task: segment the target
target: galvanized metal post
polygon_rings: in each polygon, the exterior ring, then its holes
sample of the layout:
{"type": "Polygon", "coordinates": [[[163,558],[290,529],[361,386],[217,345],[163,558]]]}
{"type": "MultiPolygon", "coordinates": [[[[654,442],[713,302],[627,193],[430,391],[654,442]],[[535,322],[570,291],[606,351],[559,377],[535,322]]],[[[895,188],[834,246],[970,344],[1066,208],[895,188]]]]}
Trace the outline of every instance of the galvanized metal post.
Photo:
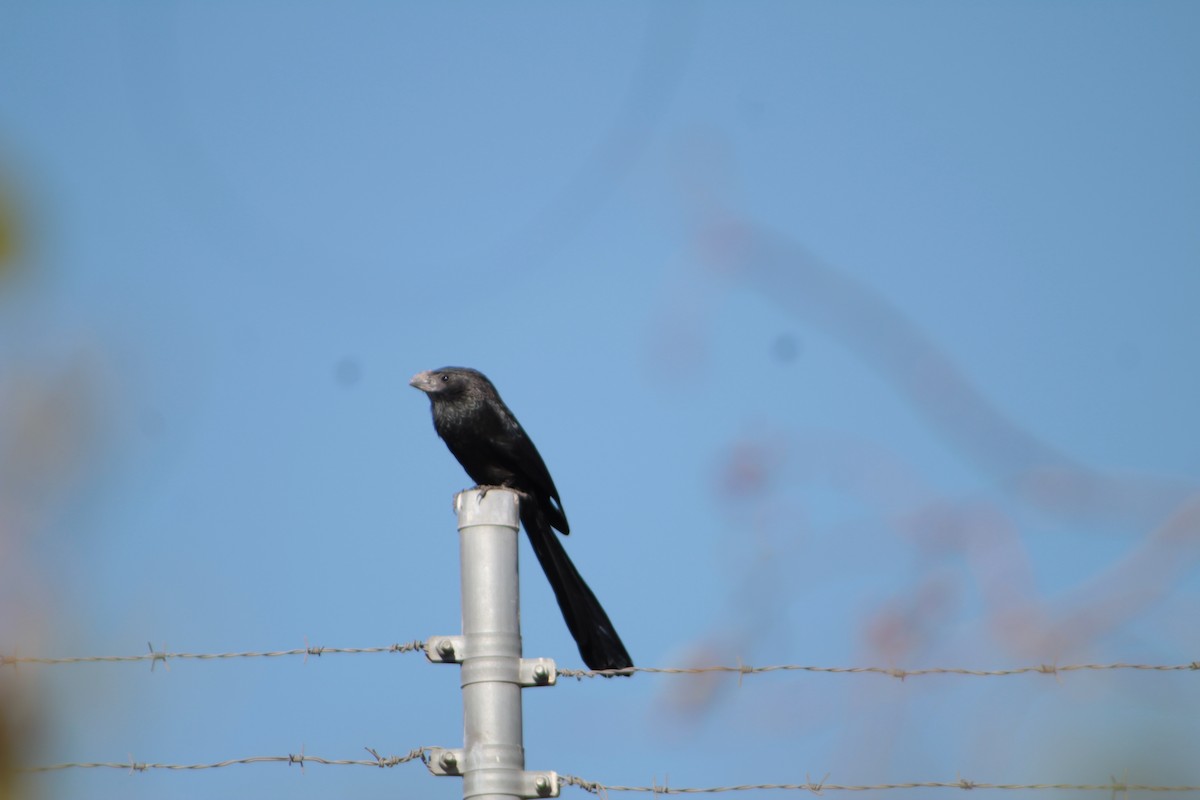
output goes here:
{"type": "Polygon", "coordinates": [[[425,650],[432,661],[461,664],[464,724],[464,748],[431,750],[429,764],[434,774],[463,776],[463,797],[484,800],[558,796],[559,780],[554,772],[526,772],[524,766],[521,690],[524,686],[552,685],[557,677],[552,659],[521,659],[517,535],[520,523],[517,493],[497,487],[489,490],[472,489],[457,494],[455,501],[460,537],[463,634],[456,637],[430,637],[425,650]]]}

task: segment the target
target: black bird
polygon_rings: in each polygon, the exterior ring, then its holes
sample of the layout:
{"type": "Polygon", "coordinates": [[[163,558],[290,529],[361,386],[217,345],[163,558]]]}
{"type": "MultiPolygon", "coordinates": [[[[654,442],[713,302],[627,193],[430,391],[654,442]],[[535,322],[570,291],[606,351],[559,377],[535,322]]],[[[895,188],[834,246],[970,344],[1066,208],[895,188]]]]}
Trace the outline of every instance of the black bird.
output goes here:
{"type": "Polygon", "coordinates": [[[597,670],[618,670],[633,667],[632,661],[603,608],[576,569],[552,528],[568,535],[569,527],[556,487],[536,447],[486,376],[471,368],[447,367],[414,375],[409,384],[429,395],[434,428],[473,481],[482,486],[503,486],[520,492],[520,516],[534,551],[550,583],[565,620],[587,667],[597,670]]]}

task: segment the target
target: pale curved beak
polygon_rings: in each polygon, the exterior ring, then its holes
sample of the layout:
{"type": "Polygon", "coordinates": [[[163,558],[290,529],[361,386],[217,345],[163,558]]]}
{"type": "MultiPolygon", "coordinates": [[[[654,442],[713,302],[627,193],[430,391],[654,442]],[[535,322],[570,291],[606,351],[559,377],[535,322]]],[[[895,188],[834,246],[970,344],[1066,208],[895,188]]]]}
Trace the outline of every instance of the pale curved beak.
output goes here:
{"type": "Polygon", "coordinates": [[[434,386],[434,379],[431,371],[423,371],[413,376],[409,381],[409,385],[423,392],[428,392],[432,390],[434,386]]]}

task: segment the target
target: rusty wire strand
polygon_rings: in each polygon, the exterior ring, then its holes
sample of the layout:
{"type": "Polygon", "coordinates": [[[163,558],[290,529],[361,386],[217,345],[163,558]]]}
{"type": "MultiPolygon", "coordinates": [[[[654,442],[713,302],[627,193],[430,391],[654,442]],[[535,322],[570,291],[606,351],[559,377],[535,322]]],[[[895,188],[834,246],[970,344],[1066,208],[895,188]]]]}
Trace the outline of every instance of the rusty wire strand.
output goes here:
{"type": "MultiPolygon", "coordinates": [[[[704,794],[740,791],[775,790],[806,791],[816,794],[826,791],[879,791],[923,788],[930,789],[1037,791],[1041,790],[1130,792],[1135,791],[1160,792],[1200,792],[1200,785],[1183,785],[1175,786],[1131,783],[1113,778],[1107,783],[1084,784],[1054,783],[1027,784],[978,782],[963,778],[953,781],[932,781],[853,785],[809,781],[792,784],[750,784],[716,787],[672,787],[668,785],[630,786],[604,784],[570,775],[559,775],[560,783],[578,787],[589,793],[603,795],[608,792],[634,792],[658,794],[704,794]]],[[[373,759],[330,759],[301,753],[281,756],[258,756],[195,764],[173,764],[130,761],[124,762],[72,762],[26,768],[26,772],[46,772],[73,769],[122,769],[130,773],[154,770],[185,771],[213,769],[245,764],[278,763],[303,766],[310,763],[334,766],[358,766],[389,768],[417,760],[428,764],[429,747],[419,747],[402,756],[382,756],[373,748],[364,748],[372,755],[373,759]]]]}
{"type": "MultiPolygon", "coordinates": [[[[1200,671],[1200,660],[1179,664],[1143,664],[1127,662],[1059,665],[1047,664],[1001,669],[972,669],[953,667],[906,668],[870,666],[846,667],[789,664],[760,666],[743,665],[720,665],[701,667],[634,667],[623,670],[594,670],[561,668],[557,670],[559,676],[574,678],[578,680],[636,673],[682,675],[732,673],[740,676],[787,671],[844,674],[877,674],[903,680],[909,677],[931,675],[959,675],[977,677],[1010,676],[1028,674],[1056,675],[1078,671],[1116,671],[1120,670],[1161,672],[1200,671]]],[[[327,654],[370,654],[415,652],[425,650],[425,641],[416,640],[376,647],[350,648],[311,646],[286,650],[213,653],[179,653],[155,650],[151,644],[147,653],[119,656],[41,657],[16,656],[0,656],[0,666],[25,664],[44,665],[105,662],[138,662],[149,661],[152,665],[177,659],[208,660],[295,656],[319,656],[327,654]]]]}
{"type": "Polygon", "coordinates": [[[282,756],[261,756],[232,759],[211,763],[187,764],[174,764],[139,762],[132,759],[127,762],[73,762],[25,768],[25,772],[46,772],[73,769],[87,769],[106,768],[127,770],[131,773],[153,770],[168,770],[179,771],[212,769],[244,764],[271,763],[283,763],[302,766],[309,763],[340,766],[365,766],[381,768],[388,768],[416,760],[425,760],[428,747],[419,747],[402,756],[381,756],[373,748],[365,748],[374,759],[331,759],[299,753],[282,756]]]}
{"type": "Polygon", "coordinates": [[[640,792],[658,794],[694,794],[760,790],[778,790],[807,791],[817,794],[826,791],[876,791],[924,788],[931,789],[986,790],[1029,790],[1106,791],[1114,793],[1136,791],[1161,792],[1200,792],[1200,786],[1187,785],[1177,786],[1134,784],[1112,778],[1109,783],[1089,784],[1046,783],[1040,784],[1001,784],[966,780],[895,783],[862,785],[846,785],[812,781],[796,784],[759,784],[717,787],[673,787],[666,785],[636,786],[607,785],[568,775],[559,775],[560,780],[563,784],[576,786],[590,793],[603,795],[607,792],[640,792]]]}
{"type": "Polygon", "coordinates": [[[0,665],[35,664],[41,665],[108,662],[127,662],[150,661],[152,665],[177,659],[209,660],[251,658],[259,657],[268,658],[290,656],[321,656],[327,654],[399,653],[421,651],[425,645],[425,641],[416,640],[406,643],[398,643],[386,646],[361,648],[346,648],[315,646],[277,651],[209,653],[178,653],[154,650],[150,645],[148,653],[120,656],[91,656],[51,658],[15,656],[0,656],[0,665]]]}
{"type": "Polygon", "coordinates": [[[682,668],[634,667],[623,670],[593,670],[559,669],[557,674],[562,677],[573,677],[579,680],[586,678],[609,677],[639,672],[643,673],[676,675],[683,674],[730,673],[742,675],[789,671],[848,674],[879,674],[902,680],[914,676],[950,674],[980,677],[1008,676],[1034,673],[1052,675],[1075,671],[1103,671],[1132,670],[1165,672],[1172,671],[1200,671],[1200,660],[1183,664],[1144,664],[1124,663],[1057,665],[1047,664],[1006,669],[983,670],[949,667],[938,667],[911,669],[872,666],[854,667],[834,667],[790,664],[755,667],[749,665],[682,668]]]}

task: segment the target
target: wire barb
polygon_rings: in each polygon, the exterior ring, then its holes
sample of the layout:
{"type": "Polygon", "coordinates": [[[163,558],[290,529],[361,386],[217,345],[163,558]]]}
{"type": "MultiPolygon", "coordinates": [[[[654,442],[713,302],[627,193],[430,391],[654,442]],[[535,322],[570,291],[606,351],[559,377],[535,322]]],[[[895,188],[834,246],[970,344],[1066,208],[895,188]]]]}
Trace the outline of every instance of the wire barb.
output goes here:
{"type": "Polygon", "coordinates": [[[151,662],[151,672],[154,672],[156,665],[160,660],[163,664],[165,669],[170,670],[167,661],[169,654],[164,651],[156,651],[150,641],[147,642],[148,656],[151,662]]]}

